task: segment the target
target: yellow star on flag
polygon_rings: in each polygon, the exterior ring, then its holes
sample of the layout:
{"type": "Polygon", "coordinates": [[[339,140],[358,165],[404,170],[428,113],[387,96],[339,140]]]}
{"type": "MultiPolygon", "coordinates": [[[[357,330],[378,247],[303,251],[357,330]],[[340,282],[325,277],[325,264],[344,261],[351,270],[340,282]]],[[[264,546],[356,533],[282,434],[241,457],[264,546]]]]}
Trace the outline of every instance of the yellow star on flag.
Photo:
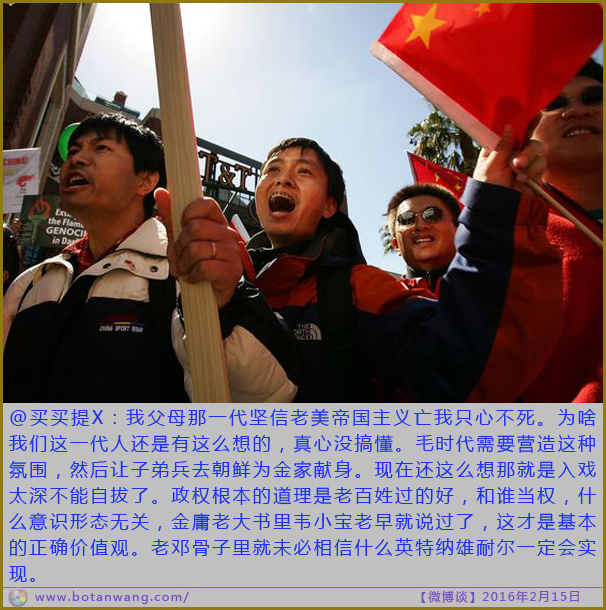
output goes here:
{"type": "Polygon", "coordinates": [[[462,189],[462,185],[458,184],[457,184],[454,186],[455,190],[460,191],[462,189]]]}
{"type": "Polygon", "coordinates": [[[435,182],[439,182],[440,178],[440,176],[436,173],[434,173],[435,178],[435,182]]]}
{"type": "Polygon", "coordinates": [[[477,8],[475,10],[478,14],[480,16],[487,12],[490,12],[490,4],[488,3],[479,3],[477,8]]]}
{"type": "Polygon", "coordinates": [[[413,30],[405,42],[407,43],[420,37],[428,50],[429,48],[431,32],[448,22],[442,20],[436,19],[435,15],[437,6],[437,4],[433,4],[429,11],[424,15],[411,15],[414,26],[413,30]]]}

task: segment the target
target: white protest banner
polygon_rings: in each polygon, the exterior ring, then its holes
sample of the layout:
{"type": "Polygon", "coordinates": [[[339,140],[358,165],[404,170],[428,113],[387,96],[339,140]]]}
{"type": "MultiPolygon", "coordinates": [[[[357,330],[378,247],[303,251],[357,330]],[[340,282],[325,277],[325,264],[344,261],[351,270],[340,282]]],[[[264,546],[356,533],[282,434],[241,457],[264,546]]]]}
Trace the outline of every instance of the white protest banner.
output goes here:
{"type": "Polygon", "coordinates": [[[3,150],[3,214],[20,212],[25,195],[39,194],[40,168],[40,158],[41,148],[23,149],[3,150]]]}

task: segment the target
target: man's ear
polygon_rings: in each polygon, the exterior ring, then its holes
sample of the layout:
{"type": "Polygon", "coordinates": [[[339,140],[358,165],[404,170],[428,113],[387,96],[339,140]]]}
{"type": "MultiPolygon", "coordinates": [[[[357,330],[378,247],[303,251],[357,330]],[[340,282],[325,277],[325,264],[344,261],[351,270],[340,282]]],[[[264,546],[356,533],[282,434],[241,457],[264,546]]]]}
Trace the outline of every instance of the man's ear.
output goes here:
{"type": "Polygon", "coordinates": [[[329,197],[326,203],[325,210],[322,215],[323,217],[327,219],[333,216],[337,211],[338,207],[334,198],[329,197]]]}
{"type": "Polygon", "coordinates": [[[394,251],[400,256],[402,256],[402,255],[399,249],[397,240],[394,236],[394,238],[392,238],[392,246],[394,251]]]}
{"type": "Polygon", "coordinates": [[[159,181],[159,173],[156,171],[147,170],[143,170],[137,174],[140,181],[139,187],[137,191],[139,195],[144,196],[153,191],[156,187],[159,181]]]}

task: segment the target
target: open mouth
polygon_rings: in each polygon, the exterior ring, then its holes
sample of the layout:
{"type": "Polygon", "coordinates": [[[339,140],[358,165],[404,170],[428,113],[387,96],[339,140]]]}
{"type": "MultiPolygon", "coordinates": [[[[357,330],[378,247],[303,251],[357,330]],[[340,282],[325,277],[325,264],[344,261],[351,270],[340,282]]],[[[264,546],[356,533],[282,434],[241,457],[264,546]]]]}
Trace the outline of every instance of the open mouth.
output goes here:
{"type": "Polygon", "coordinates": [[[76,173],[72,173],[67,176],[63,184],[64,188],[69,188],[87,186],[91,183],[84,177],[80,174],[76,173]]]}
{"type": "Polygon", "coordinates": [[[424,235],[422,236],[414,237],[412,242],[416,245],[426,243],[431,243],[435,241],[435,240],[432,236],[424,235]]]}
{"type": "Polygon", "coordinates": [[[596,127],[588,126],[580,126],[578,127],[574,127],[565,131],[563,135],[564,139],[570,138],[587,135],[599,135],[599,131],[596,127]]]}
{"type": "Polygon", "coordinates": [[[269,208],[271,213],[289,213],[295,210],[295,203],[293,198],[286,194],[282,193],[275,193],[270,196],[269,201],[269,208]]]}

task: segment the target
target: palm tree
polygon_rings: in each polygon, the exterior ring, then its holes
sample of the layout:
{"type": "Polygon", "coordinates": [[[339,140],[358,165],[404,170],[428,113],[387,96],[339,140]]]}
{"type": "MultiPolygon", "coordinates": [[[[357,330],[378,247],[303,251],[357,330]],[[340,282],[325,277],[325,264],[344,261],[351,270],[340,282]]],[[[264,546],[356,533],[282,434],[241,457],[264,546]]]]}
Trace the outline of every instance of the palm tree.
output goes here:
{"type": "Polygon", "coordinates": [[[386,224],[379,228],[380,238],[382,243],[383,249],[384,256],[390,252],[395,252],[392,241],[392,237],[391,233],[387,224],[386,224]]]}
{"type": "MultiPolygon", "coordinates": [[[[414,125],[407,133],[414,148],[414,153],[430,161],[471,176],[481,148],[463,131],[441,112],[434,107],[427,117],[414,125]]],[[[394,251],[391,235],[388,225],[380,227],[379,232],[385,254],[394,251]]]]}
{"type": "Polygon", "coordinates": [[[472,175],[480,149],[467,134],[458,127],[447,117],[434,107],[433,111],[424,119],[412,127],[407,134],[410,138],[410,143],[415,146],[414,153],[428,160],[438,164],[464,173],[468,175],[472,175]]]}

